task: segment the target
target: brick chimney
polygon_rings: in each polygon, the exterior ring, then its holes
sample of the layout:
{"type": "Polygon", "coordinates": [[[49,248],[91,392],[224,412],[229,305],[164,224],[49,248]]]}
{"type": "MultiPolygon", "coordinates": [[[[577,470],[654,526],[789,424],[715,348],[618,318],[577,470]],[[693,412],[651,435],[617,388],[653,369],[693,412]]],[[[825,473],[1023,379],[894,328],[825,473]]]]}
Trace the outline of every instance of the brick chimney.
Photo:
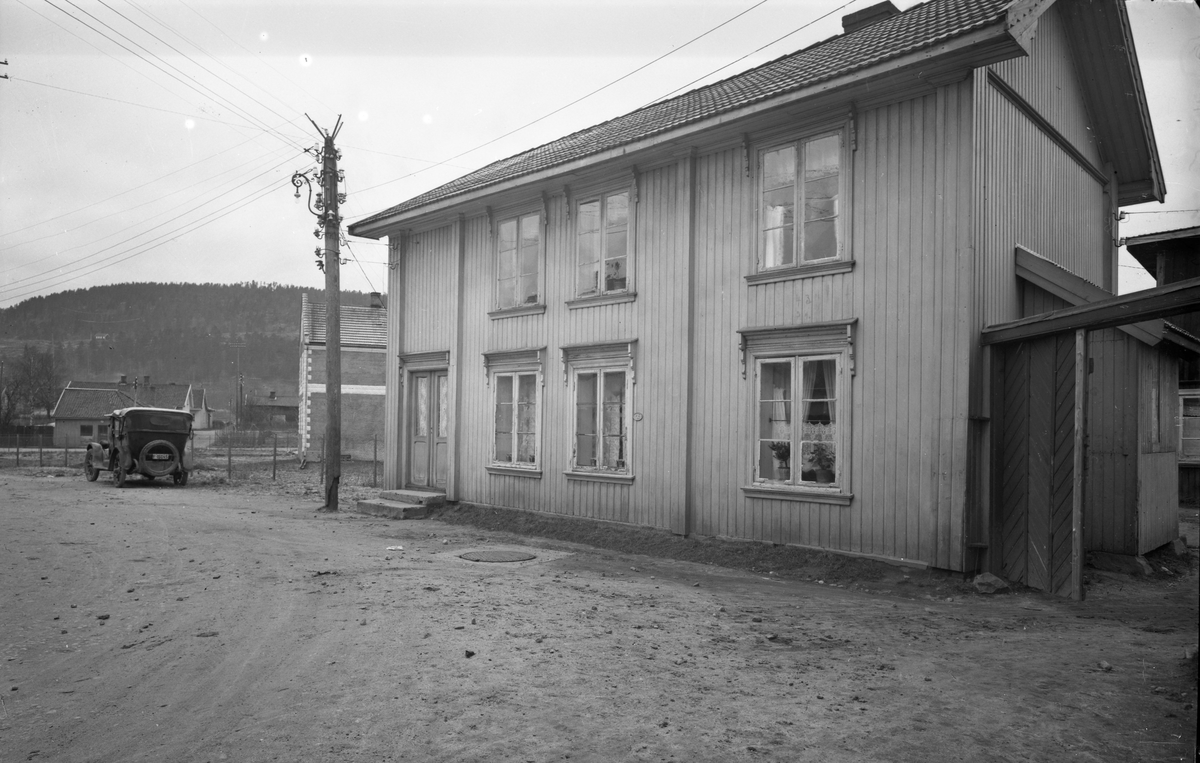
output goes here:
{"type": "Polygon", "coordinates": [[[124,385],[128,384],[127,379],[127,375],[123,374],[120,377],[119,384],[124,385]]]}
{"type": "Polygon", "coordinates": [[[370,308],[384,308],[381,292],[370,292],[370,308]]]}
{"type": "Polygon", "coordinates": [[[899,14],[900,10],[889,0],[881,2],[842,17],[843,33],[848,34],[860,30],[899,14]]]}

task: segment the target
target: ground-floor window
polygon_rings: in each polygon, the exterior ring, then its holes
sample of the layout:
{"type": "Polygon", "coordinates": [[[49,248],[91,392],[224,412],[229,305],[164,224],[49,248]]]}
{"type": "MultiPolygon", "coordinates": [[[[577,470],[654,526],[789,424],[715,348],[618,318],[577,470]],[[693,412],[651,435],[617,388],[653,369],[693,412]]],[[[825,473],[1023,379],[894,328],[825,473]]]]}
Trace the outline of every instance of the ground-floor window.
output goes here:
{"type": "Polygon", "coordinates": [[[596,469],[619,472],[627,472],[628,428],[626,423],[628,376],[625,369],[576,372],[575,379],[575,450],[574,467],[581,469],[596,469]]]}
{"type": "Polygon", "coordinates": [[[89,424],[80,425],[80,436],[92,436],[94,430],[93,425],[89,424]]]}
{"type": "Polygon", "coordinates": [[[521,373],[498,373],[493,376],[494,394],[494,439],[493,462],[498,464],[536,467],[538,463],[539,382],[537,372],[521,373]]]}
{"type": "Polygon", "coordinates": [[[854,372],[854,319],[838,321],[740,330],[743,374],[747,379],[748,414],[752,417],[748,471],[751,482],[742,489],[753,496],[790,500],[848,504],[853,498],[850,488],[850,380],[854,372]]]}
{"type": "Polygon", "coordinates": [[[758,402],[756,480],[825,487],[837,487],[842,436],[838,420],[838,357],[801,356],[758,361],[758,402]]]}

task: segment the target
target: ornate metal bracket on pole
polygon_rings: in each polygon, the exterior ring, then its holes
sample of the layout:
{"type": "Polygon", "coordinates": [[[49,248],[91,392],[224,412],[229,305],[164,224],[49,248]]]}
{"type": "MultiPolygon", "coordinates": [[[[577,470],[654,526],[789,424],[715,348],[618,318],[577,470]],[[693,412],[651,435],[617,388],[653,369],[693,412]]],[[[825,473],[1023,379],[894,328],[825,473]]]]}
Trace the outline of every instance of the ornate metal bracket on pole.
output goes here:
{"type": "Polygon", "coordinates": [[[327,417],[323,461],[325,500],[322,511],[338,512],[338,491],[340,479],[341,451],[340,421],[341,417],[340,306],[340,264],[339,243],[342,218],[338,213],[339,204],[345,201],[345,194],[339,191],[339,183],[345,180],[336,163],[341,157],[334,143],[342,125],[340,114],[333,131],[323,131],[309,118],[323,140],[323,147],[311,150],[321,165],[320,169],[294,173],[291,180],[299,199],[301,186],[308,185],[308,210],[317,217],[318,224],[314,232],[315,237],[324,239],[324,247],[318,247],[316,253],[318,268],[324,271],[326,283],[326,384],[327,417]],[[320,188],[313,199],[313,183],[320,188]]]}

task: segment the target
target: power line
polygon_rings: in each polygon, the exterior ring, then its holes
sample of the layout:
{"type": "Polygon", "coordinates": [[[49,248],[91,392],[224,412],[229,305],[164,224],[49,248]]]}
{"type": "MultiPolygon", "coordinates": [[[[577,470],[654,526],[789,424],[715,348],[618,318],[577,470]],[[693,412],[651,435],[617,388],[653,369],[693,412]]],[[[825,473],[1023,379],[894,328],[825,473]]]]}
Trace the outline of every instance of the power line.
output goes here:
{"type": "Polygon", "coordinates": [[[644,105],[643,108],[668,98],[716,73],[728,68],[765,49],[801,31],[833,14],[842,11],[858,0],[850,0],[842,5],[814,19],[762,46],[730,62],[663,95],[644,105]]]}
{"type": "Polygon", "coordinates": [[[162,44],[199,68],[252,101],[259,106],[269,111],[276,116],[290,122],[286,117],[264,103],[206,67],[196,60],[181,51],[152,32],[131,19],[102,0],[95,0],[103,6],[162,44]]]}
{"type": "Polygon", "coordinates": [[[300,151],[304,148],[297,143],[289,140],[282,134],[271,130],[260,120],[246,112],[208,87],[199,83],[194,84],[185,79],[182,71],[102,20],[77,5],[71,0],[65,2],[143,50],[148,54],[172,69],[176,74],[163,68],[146,57],[57,5],[51,0],[43,0],[48,4],[84,26],[142,60],[160,72],[174,79],[203,97],[215,100],[240,117],[258,128],[264,130],[300,151]],[[209,92],[201,92],[200,87],[209,92]]]}
{"type": "MultiPolygon", "coordinates": [[[[29,267],[39,263],[78,249],[97,244],[104,240],[112,237],[139,225],[146,223],[163,216],[200,198],[204,194],[199,194],[188,198],[174,206],[163,210],[151,216],[139,221],[137,224],[118,229],[99,238],[91,241],[66,248],[29,262],[23,263],[23,267],[29,267]]],[[[288,158],[263,172],[248,179],[244,182],[234,186],[228,190],[233,190],[242,186],[268,173],[272,170],[277,169],[285,164],[290,164],[293,160],[290,150],[286,148],[278,149],[273,153],[275,154],[263,159],[256,160],[255,166],[260,166],[280,156],[281,152],[288,152],[288,158]]],[[[122,210],[110,216],[127,213],[153,202],[151,201],[122,210]]],[[[211,180],[214,180],[221,175],[226,174],[240,168],[231,168],[213,177],[200,182],[205,183],[211,180]]],[[[97,222],[102,218],[96,218],[71,230],[77,230],[97,222]]],[[[159,198],[164,199],[175,194],[183,192],[186,188],[181,188],[159,198]]],[[[192,208],[189,212],[193,211],[217,199],[211,199],[192,208]]],[[[51,234],[41,238],[46,238],[57,234],[51,234]]],[[[150,227],[145,233],[155,229],[150,227]]],[[[160,200],[156,198],[154,201],[160,200]]],[[[65,233],[71,231],[63,231],[65,233]]]]}
{"type": "MultiPolygon", "coordinates": [[[[4,286],[0,286],[0,293],[12,290],[15,285],[36,279],[33,283],[40,283],[57,277],[55,271],[81,263],[111,249],[134,240],[168,224],[173,221],[182,218],[184,214],[190,214],[209,204],[213,203],[217,199],[211,199],[197,205],[169,221],[156,225],[129,238],[72,261],[65,263],[54,269],[13,281],[4,286]]],[[[234,190],[258,179],[285,165],[293,162],[294,158],[291,157],[265,171],[241,183],[230,190],[234,190]]],[[[173,235],[173,231],[165,235],[173,235]]]]}
{"type": "MultiPolygon", "coordinates": [[[[149,242],[137,245],[147,247],[141,251],[135,252],[115,261],[109,261],[105,264],[93,263],[98,266],[86,272],[76,273],[56,283],[51,287],[40,287],[3,299],[16,301],[50,288],[57,288],[64,284],[126,261],[151,251],[176,238],[178,233],[189,233],[218,220],[263,198],[277,189],[277,185],[273,184],[257,192],[246,196],[233,203],[246,202],[237,208],[229,209],[232,204],[222,208],[225,212],[219,215],[214,212],[209,215],[212,219],[197,221],[186,224],[193,227],[186,230],[181,228],[152,240],[168,239],[151,246],[149,242]]],[[[111,255],[117,257],[130,250],[111,255]]]]}
{"type": "MultiPolygon", "coordinates": [[[[768,2],[768,0],[761,0],[737,14],[684,43],[596,89],[531,121],[476,146],[428,167],[361,190],[360,192],[366,192],[407,178],[466,155],[499,141],[561,112],[568,108],[609,88],[660,61],[682,50],[693,43],[707,36],[753,10],[768,2]]],[[[857,0],[849,0],[848,5],[857,0]]]]}

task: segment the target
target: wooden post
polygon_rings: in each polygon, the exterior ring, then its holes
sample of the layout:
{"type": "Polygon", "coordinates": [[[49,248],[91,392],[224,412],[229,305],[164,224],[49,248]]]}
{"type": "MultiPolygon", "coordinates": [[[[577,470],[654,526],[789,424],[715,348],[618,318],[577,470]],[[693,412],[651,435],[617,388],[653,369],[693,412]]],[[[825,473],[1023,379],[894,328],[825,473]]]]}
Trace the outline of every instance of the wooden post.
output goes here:
{"type": "Polygon", "coordinates": [[[378,435],[373,435],[373,463],[372,486],[373,488],[377,487],[378,457],[378,435]]]}
{"type": "Polygon", "coordinates": [[[1083,584],[1083,516],[1086,458],[1086,408],[1088,396],[1088,330],[1080,329],[1075,332],[1075,390],[1072,507],[1072,540],[1071,599],[1083,600],[1085,594],[1083,584]]]}
{"type": "Polygon", "coordinates": [[[38,452],[39,456],[39,467],[43,467],[43,447],[39,444],[38,452]]]}
{"type": "Polygon", "coordinates": [[[226,433],[230,436],[227,437],[227,482],[232,483],[232,433],[226,433]]]}
{"type": "Polygon", "coordinates": [[[324,267],[326,279],[326,389],[327,415],[325,438],[329,457],[323,459],[325,500],[322,511],[338,512],[338,494],[341,464],[341,364],[340,341],[340,263],[339,242],[341,218],[338,213],[339,201],[338,153],[334,141],[341,127],[340,115],[333,131],[324,133],[322,183],[324,187],[325,223],[324,267]]]}
{"type": "Polygon", "coordinates": [[[16,466],[20,468],[20,438],[19,434],[17,438],[16,451],[16,466]]]}
{"type": "Polygon", "coordinates": [[[278,437],[277,433],[274,433],[273,442],[272,481],[276,480],[277,472],[278,437]]]}
{"type": "Polygon", "coordinates": [[[69,453],[68,448],[64,447],[64,467],[69,467],[69,453]]]}

